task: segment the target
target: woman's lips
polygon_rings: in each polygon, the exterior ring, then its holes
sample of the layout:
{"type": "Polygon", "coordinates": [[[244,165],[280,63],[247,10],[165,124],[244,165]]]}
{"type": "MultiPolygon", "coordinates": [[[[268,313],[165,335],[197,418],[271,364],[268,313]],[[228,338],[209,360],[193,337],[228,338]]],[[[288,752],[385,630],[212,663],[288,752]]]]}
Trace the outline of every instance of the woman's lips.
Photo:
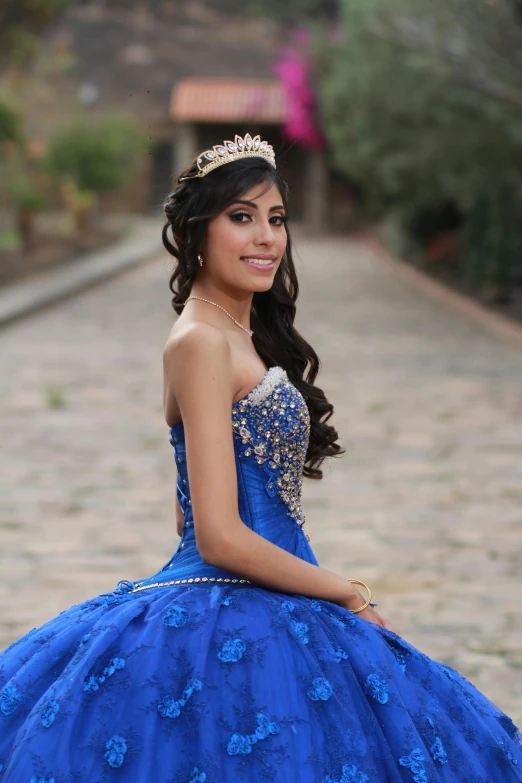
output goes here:
{"type": "Polygon", "coordinates": [[[273,270],[275,263],[274,257],[263,258],[263,255],[255,258],[247,257],[242,257],[241,260],[245,263],[252,268],[263,271],[268,271],[273,270]]]}

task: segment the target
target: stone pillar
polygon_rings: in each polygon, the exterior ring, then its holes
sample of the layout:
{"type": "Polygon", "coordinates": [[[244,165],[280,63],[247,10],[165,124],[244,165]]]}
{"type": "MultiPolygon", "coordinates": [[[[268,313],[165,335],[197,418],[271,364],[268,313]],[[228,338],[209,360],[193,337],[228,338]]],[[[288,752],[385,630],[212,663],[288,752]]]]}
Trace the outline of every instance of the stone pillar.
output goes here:
{"type": "Polygon", "coordinates": [[[174,150],[173,154],[174,168],[174,175],[176,179],[180,172],[188,166],[198,151],[196,130],[193,124],[188,122],[179,122],[176,127],[176,133],[174,141],[174,150]]]}
{"type": "Polygon", "coordinates": [[[313,233],[325,233],[328,229],[328,174],[323,151],[314,150],[306,153],[306,161],[304,211],[305,226],[313,233]]]}

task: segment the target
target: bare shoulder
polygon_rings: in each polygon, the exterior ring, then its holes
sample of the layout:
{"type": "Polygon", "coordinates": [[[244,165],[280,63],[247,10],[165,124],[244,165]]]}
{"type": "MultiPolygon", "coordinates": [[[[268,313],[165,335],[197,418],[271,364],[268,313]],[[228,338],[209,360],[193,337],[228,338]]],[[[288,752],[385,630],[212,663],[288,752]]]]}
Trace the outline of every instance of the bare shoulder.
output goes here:
{"type": "Polygon", "coordinates": [[[230,350],[228,342],[223,332],[211,325],[200,322],[193,322],[188,324],[179,332],[170,336],[165,346],[163,354],[164,364],[174,370],[180,367],[186,370],[187,364],[206,365],[209,360],[230,361],[230,350]]]}
{"type": "Polygon", "coordinates": [[[189,396],[194,388],[203,386],[216,393],[233,395],[233,370],[229,343],[223,332],[211,325],[199,322],[192,322],[176,333],[171,335],[164,348],[163,357],[164,371],[170,387],[176,398],[189,396]]]}

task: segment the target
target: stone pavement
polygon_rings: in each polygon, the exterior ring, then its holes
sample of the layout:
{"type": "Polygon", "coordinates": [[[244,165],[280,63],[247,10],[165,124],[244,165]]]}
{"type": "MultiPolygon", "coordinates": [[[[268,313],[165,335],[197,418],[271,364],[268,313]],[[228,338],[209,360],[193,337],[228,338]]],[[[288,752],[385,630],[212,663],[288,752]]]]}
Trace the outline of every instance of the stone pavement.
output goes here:
{"type": "MultiPolygon", "coordinates": [[[[522,351],[407,285],[363,242],[336,237],[295,241],[301,285],[297,324],[323,360],[318,382],[336,407],[333,419],[347,454],[326,462],[323,482],[304,481],[306,528],[321,566],[367,582],[393,629],[431,656],[454,666],[520,724],[522,720],[521,532],[522,528],[522,351]]],[[[0,432],[0,647],[74,603],[115,587],[120,578],[136,579],[155,572],[177,547],[174,514],[174,462],[162,411],[162,350],[174,317],[168,292],[169,258],[164,257],[0,331],[0,432]]]]}
{"type": "Polygon", "coordinates": [[[22,280],[0,288],[0,327],[26,315],[62,300],[73,294],[86,289],[150,258],[153,253],[164,252],[161,236],[158,232],[158,219],[140,215],[116,215],[117,221],[121,226],[122,220],[127,222],[127,237],[115,242],[108,247],[84,254],[70,261],[22,280]]]}

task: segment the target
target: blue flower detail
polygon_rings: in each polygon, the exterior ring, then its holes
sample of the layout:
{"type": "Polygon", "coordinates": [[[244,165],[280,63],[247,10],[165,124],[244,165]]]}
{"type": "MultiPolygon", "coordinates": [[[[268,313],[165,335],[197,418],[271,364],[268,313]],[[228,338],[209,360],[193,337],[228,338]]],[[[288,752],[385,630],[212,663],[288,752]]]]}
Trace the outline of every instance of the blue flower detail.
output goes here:
{"type": "Polygon", "coordinates": [[[125,738],[115,735],[109,739],[105,745],[106,751],[104,756],[108,763],[113,768],[118,768],[122,766],[127,749],[127,744],[125,738]]]}
{"type": "Polygon", "coordinates": [[[55,783],[55,779],[53,777],[49,778],[39,777],[33,777],[30,782],[31,783],[55,783]]]}
{"type": "Polygon", "coordinates": [[[417,783],[428,783],[426,772],[422,763],[424,756],[420,748],[415,748],[410,754],[402,757],[398,760],[400,765],[411,769],[414,774],[413,780],[417,783]]]}
{"type": "Polygon", "coordinates": [[[279,725],[275,722],[271,721],[262,713],[258,713],[257,716],[258,726],[253,735],[250,736],[253,743],[260,739],[264,739],[271,735],[275,735],[279,733],[280,729],[279,725]]]}
{"type": "Polygon", "coordinates": [[[368,780],[368,775],[360,771],[358,771],[355,765],[343,765],[342,771],[343,773],[339,783],[366,783],[368,780]]]}
{"type": "Polygon", "coordinates": [[[191,773],[191,777],[189,783],[205,783],[207,778],[206,774],[202,771],[201,772],[196,766],[191,773]]]}
{"type": "Polygon", "coordinates": [[[179,628],[184,626],[187,622],[189,618],[189,613],[182,607],[176,604],[173,604],[164,616],[164,622],[167,626],[179,628]]]}
{"type": "Polygon", "coordinates": [[[231,755],[248,755],[251,751],[251,741],[249,737],[245,737],[239,734],[234,733],[229,741],[227,748],[227,752],[231,755]]]}
{"type": "Polygon", "coordinates": [[[59,710],[59,705],[57,701],[52,698],[46,705],[42,713],[41,718],[41,722],[44,727],[48,728],[54,723],[56,715],[59,710]]]}
{"type": "Polygon", "coordinates": [[[99,690],[99,686],[95,676],[91,674],[84,682],[83,689],[85,692],[92,693],[99,690]]]}
{"type": "Polygon", "coordinates": [[[102,673],[99,677],[96,677],[91,673],[85,681],[84,680],[83,690],[88,693],[93,693],[99,690],[99,685],[104,683],[106,679],[113,675],[117,671],[123,669],[125,666],[125,659],[115,657],[110,660],[108,665],[104,669],[102,673]]]}
{"type": "MultiPolygon", "coordinates": [[[[308,633],[309,628],[306,623],[299,622],[291,618],[289,618],[291,621],[291,625],[297,636],[304,644],[307,644],[309,640],[308,633]]],[[[295,605],[292,601],[286,600],[281,605],[284,612],[289,616],[294,609],[295,609],[295,605]]]]}
{"type": "Polygon", "coordinates": [[[115,657],[110,661],[108,666],[104,669],[103,674],[106,677],[111,676],[115,671],[123,669],[125,666],[125,659],[115,657]]]}
{"type": "Polygon", "coordinates": [[[308,631],[308,626],[306,623],[298,622],[292,619],[292,626],[296,634],[301,641],[305,644],[307,644],[309,640],[308,631]]]}
{"type": "Polygon", "coordinates": [[[334,646],[333,651],[333,652],[336,658],[337,662],[339,662],[344,659],[345,661],[349,657],[347,652],[341,648],[335,647],[334,646]]]}
{"type": "Polygon", "coordinates": [[[280,731],[280,726],[275,721],[271,721],[262,713],[257,713],[257,719],[258,725],[255,732],[246,736],[236,733],[233,734],[229,741],[227,748],[228,755],[248,755],[252,751],[252,746],[260,740],[265,739],[271,735],[277,735],[280,731]]]}
{"type": "Polygon", "coordinates": [[[178,700],[175,700],[174,697],[166,695],[163,699],[158,705],[158,710],[161,716],[169,718],[175,718],[180,715],[181,711],[178,700]]]}
{"type": "Polygon", "coordinates": [[[246,645],[240,637],[232,640],[226,640],[223,645],[221,651],[217,653],[219,659],[224,662],[236,662],[241,659],[246,649],[246,645]]]}
{"type": "Polygon", "coordinates": [[[187,684],[180,699],[176,700],[172,696],[166,695],[157,706],[158,711],[162,717],[171,718],[176,718],[181,714],[181,709],[186,703],[193,693],[201,690],[202,684],[200,680],[196,679],[190,679],[187,684]]]}
{"type": "Polygon", "coordinates": [[[430,749],[430,752],[435,761],[439,761],[442,765],[448,762],[446,753],[443,745],[438,735],[430,749]]]}
{"type": "Polygon", "coordinates": [[[349,765],[347,764],[342,766],[342,776],[338,781],[329,775],[321,783],[367,783],[368,777],[364,772],[359,771],[355,765],[349,765]]]}
{"type": "Polygon", "coordinates": [[[7,685],[0,693],[0,709],[3,714],[7,716],[15,712],[19,705],[21,700],[21,697],[15,685],[7,685]]]}
{"type": "Polygon", "coordinates": [[[320,603],[316,600],[314,598],[311,602],[311,607],[314,611],[319,612],[323,611],[322,610],[322,607],[320,603]]]}
{"type": "Polygon", "coordinates": [[[385,704],[388,700],[387,683],[376,674],[370,674],[367,678],[365,684],[365,688],[368,693],[381,704],[385,704]]]}
{"type": "Polygon", "coordinates": [[[309,698],[314,701],[326,701],[333,695],[333,690],[329,681],[324,678],[320,677],[314,679],[311,688],[306,692],[309,698]]]}
{"type": "Polygon", "coordinates": [[[224,597],[220,605],[227,606],[231,605],[230,604],[230,595],[228,595],[224,597]]]}

